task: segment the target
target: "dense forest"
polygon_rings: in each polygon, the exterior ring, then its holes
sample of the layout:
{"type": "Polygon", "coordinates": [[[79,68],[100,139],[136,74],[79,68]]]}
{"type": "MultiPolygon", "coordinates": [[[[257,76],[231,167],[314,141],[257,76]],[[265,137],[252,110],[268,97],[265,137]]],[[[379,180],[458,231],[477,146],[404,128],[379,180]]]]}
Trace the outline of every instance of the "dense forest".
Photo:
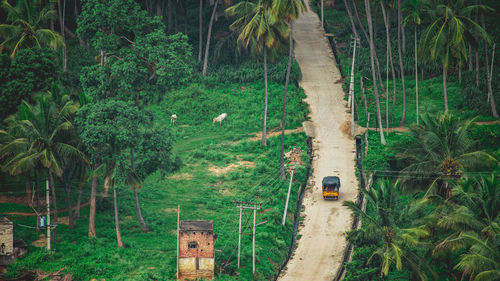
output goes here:
{"type": "MultiPolygon", "coordinates": [[[[302,72],[293,57],[293,23],[307,7],[302,0],[2,0],[0,6],[0,214],[14,221],[14,237],[28,243],[28,254],[7,267],[2,278],[32,277],[58,271],[75,280],[175,280],[177,211],[181,207],[180,219],[213,219],[217,235],[215,268],[216,280],[274,280],[287,261],[297,222],[293,219],[310,170],[307,137],[299,128],[310,112],[299,84],[302,72]],[[252,274],[250,237],[243,237],[242,267],[237,266],[238,216],[234,200],[260,202],[264,208],[258,215],[256,272],[252,274]],[[289,168],[286,151],[299,151],[301,162],[295,172],[286,225],[281,226],[289,168]],[[46,217],[48,204],[52,211],[50,244],[40,218],[46,217]]],[[[343,204],[362,220],[361,227],[345,234],[354,248],[352,261],[345,263],[346,280],[500,280],[500,186],[499,182],[500,136],[497,107],[500,102],[500,55],[494,53],[500,37],[498,21],[500,3],[495,0],[315,0],[308,3],[323,21],[326,35],[332,44],[354,120],[367,131],[362,134],[362,168],[358,176],[375,179],[369,188],[359,187],[367,208],[354,201],[343,204]]]]}

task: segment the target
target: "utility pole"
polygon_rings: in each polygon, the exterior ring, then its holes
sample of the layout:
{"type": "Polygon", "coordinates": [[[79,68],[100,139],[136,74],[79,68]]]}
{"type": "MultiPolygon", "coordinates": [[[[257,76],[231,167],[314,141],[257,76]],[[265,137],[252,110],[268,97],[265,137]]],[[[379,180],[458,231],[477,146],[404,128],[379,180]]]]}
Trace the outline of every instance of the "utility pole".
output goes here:
{"type": "Polygon", "coordinates": [[[349,97],[352,103],[351,106],[351,113],[352,117],[351,124],[351,136],[354,137],[355,132],[354,128],[355,128],[355,109],[354,88],[354,70],[356,54],[356,44],[359,39],[356,37],[354,37],[353,41],[353,52],[351,69],[351,73],[349,91],[349,97]]]}
{"type": "Polygon", "coordinates": [[[180,205],[178,205],[178,209],[177,226],[177,269],[176,276],[178,280],[179,278],[179,229],[180,211],[180,205]]]}
{"type": "MultiPolygon", "coordinates": [[[[261,209],[261,203],[256,203],[236,201],[236,207],[240,209],[239,223],[238,252],[238,259],[237,264],[239,269],[240,265],[241,242],[241,234],[245,234],[249,235],[251,233],[246,233],[242,232],[242,216],[245,210],[250,209],[248,210],[253,210],[253,229],[251,234],[252,236],[252,270],[255,274],[255,240],[256,214],[256,210],[261,209]]],[[[249,228],[248,224],[250,219],[251,213],[250,216],[246,216],[246,220],[244,228],[249,228]]]]}
{"type": "Polygon", "coordinates": [[[283,215],[282,224],[283,225],[285,225],[286,219],[287,209],[290,195],[292,183],[293,177],[294,175],[295,165],[296,167],[295,163],[294,163],[292,168],[290,180],[288,189],[286,201],[283,215]]]}
{"type": "Polygon", "coordinates": [[[49,186],[49,182],[47,178],[46,183],[46,196],[47,214],[47,250],[51,251],[51,232],[50,211],[50,203],[49,186]]]}
{"type": "Polygon", "coordinates": [[[321,0],[321,23],[324,28],[324,0],[321,0]]]}

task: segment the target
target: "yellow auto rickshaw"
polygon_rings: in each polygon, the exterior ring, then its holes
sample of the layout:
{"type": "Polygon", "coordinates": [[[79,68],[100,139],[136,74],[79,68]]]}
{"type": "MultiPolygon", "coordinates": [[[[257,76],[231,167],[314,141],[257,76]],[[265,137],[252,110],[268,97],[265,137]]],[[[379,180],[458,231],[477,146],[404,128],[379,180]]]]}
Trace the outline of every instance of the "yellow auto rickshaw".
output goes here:
{"type": "Polygon", "coordinates": [[[335,176],[327,176],[329,177],[324,177],[322,181],[322,186],[323,196],[325,200],[328,199],[338,200],[339,194],[340,185],[340,181],[339,177],[335,176]]]}

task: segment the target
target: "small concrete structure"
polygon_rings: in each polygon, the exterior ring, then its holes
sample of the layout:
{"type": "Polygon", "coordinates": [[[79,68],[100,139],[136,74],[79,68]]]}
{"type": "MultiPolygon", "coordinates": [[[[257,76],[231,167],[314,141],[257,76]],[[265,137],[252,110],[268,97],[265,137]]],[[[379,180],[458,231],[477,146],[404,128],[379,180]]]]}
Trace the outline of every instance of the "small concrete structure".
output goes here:
{"type": "Polygon", "coordinates": [[[0,265],[4,265],[12,263],[15,260],[14,255],[14,246],[13,227],[13,223],[8,219],[4,217],[0,217],[0,265]]]}
{"type": "Polygon", "coordinates": [[[203,278],[207,280],[213,279],[214,275],[214,245],[215,241],[213,221],[180,221],[179,230],[179,256],[178,265],[179,269],[178,280],[196,279],[203,278]]]}

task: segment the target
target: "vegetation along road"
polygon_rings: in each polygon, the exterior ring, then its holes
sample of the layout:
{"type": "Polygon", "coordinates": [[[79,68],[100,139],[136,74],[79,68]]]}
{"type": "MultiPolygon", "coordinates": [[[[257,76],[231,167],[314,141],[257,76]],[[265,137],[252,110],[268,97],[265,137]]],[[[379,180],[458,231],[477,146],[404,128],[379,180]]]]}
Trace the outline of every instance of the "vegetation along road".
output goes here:
{"type": "Polygon", "coordinates": [[[311,118],[314,126],[315,134],[313,145],[314,155],[312,181],[310,188],[304,199],[305,213],[304,225],[299,231],[300,239],[294,254],[280,280],[331,280],[342,261],[342,255],[346,244],[345,233],[351,225],[351,213],[347,208],[342,206],[342,202],[348,200],[355,200],[357,193],[357,181],[354,168],[355,148],[353,140],[347,135],[342,133],[342,127],[349,118],[345,108],[344,94],[341,85],[334,82],[341,78],[317,15],[309,9],[294,23],[296,45],[295,50],[295,57],[299,64],[303,75],[301,84],[307,96],[307,102],[310,106],[311,118]],[[340,197],[338,201],[326,201],[322,198],[321,187],[322,178],[329,175],[335,175],[340,177],[341,181],[340,197]]]}

